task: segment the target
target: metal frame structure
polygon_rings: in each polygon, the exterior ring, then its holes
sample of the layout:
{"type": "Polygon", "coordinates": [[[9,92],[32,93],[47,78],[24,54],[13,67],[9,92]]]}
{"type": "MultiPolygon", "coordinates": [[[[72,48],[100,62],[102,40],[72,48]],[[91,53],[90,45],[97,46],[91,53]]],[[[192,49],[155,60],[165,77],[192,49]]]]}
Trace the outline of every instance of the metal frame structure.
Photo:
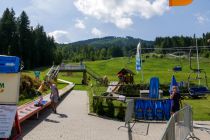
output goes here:
{"type": "Polygon", "coordinates": [[[193,125],[192,110],[191,106],[188,105],[186,106],[172,115],[170,119],[167,124],[167,126],[161,138],[161,140],[179,140],[190,139],[194,139],[198,140],[200,139],[196,137],[193,132],[193,125]]]}
{"type": "Polygon", "coordinates": [[[202,69],[201,70],[199,64],[198,51],[198,47],[197,50],[197,67],[198,65],[197,69],[192,68],[191,55],[191,49],[189,53],[189,58],[190,68],[191,72],[189,73],[188,80],[188,90],[190,94],[190,96],[195,97],[199,96],[203,96],[210,92],[208,89],[208,85],[207,76],[206,72],[202,69]],[[191,82],[193,81],[197,81],[198,79],[198,84],[200,88],[204,88],[205,90],[206,91],[199,92],[199,88],[195,87],[194,90],[191,86],[191,82]],[[201,83],[200,82],[203,78],[205,81],[205,86],[201,86],[201,83]],[[194,74],[196,74],[196,77],[194,78],[192,78],[193,73],[194,74]],[[204,75],[204,77],[200,76],[203,75],[204,75]],[[197,89],[195,92],[195,88],[197,89]]]}

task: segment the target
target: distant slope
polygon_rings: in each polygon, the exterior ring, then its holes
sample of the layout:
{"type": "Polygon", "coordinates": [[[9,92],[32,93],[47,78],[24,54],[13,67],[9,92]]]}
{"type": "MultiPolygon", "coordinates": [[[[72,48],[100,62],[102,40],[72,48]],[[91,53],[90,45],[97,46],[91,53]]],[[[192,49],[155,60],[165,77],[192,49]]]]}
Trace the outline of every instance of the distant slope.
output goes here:
{"type": "Polygon", "coordinates": [[[119,37],[109,36],[107,37],[90,39],[76,42],[68,44],[57,44],[58,48],[60,48],[60,52],[63,59],[65,60],[69,60],[74,62],[78,62],[82,60],[93,60],[91,61],[98,60],[102,60],[111,58],[116,57],[120,57],[134,55],[136,51],[136,47],[139,42],[140,41],[142,45],[142,48],[149,48],[147,47],[153,48],[154,46],[154,42],[152,41],[146,41],[138,38],[128,37],[119,37]]]}
{"type": "Polygon", "coordinates": [[[80,46],[84,45],[86,46],[101,47],[118,46],[122,47],[131,46],[136,46],[140,40],[144,45],[149,46],[153,46],[154,42],[153,41],[149,41],[143,40],[139,38],[135,38],[131,37],[128,36],[124,38],[125,37],[118,37],[110,36],[106,36],[108,37],[98,38],[91,39],[75,42],[68,44],[71,46],[75,46],[79,45],[80,46]]]}

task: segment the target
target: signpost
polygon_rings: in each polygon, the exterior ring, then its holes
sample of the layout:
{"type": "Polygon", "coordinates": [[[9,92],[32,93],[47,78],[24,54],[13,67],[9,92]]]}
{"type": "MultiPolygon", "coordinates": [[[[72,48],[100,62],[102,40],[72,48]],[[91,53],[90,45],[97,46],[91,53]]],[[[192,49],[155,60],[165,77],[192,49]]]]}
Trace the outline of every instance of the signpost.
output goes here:
{"type": "Polygon", "coordinates": [[[20,77],[20,60],[18,57],[12,56],[6,56],[0,55],[0,139],[3,138],[5,139],[10,138],[13,126],[15,126],[14,128],[16,129],[17,135],[20,135],[21,129],[20,131],[20,126],[18,120],[17,108],[16,104],[18,103],[19,97],[20,77]]]}
{"type": "Polygon", "coordinates": [[[40,75],[40,71],[34,71],[34,73],[36,80],[39,80],[40,75]]]}

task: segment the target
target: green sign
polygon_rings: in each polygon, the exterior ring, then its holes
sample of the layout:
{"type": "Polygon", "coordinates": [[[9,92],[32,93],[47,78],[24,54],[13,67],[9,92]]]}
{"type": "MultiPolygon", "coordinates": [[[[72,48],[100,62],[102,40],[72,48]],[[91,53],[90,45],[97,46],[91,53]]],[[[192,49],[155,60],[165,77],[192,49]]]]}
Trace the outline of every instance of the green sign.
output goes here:
{"type": "Polygon", "coordinates": [[[38,78],[39,78],[40,74],[40,71],[34,71],[35,77],[38,78]]]}

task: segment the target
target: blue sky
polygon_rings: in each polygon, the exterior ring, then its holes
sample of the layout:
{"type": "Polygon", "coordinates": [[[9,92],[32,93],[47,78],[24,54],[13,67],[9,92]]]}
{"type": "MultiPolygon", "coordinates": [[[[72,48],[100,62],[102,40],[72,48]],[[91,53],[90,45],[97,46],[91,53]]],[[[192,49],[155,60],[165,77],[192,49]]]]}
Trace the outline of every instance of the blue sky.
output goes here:
{"type": "Polygon", "coordinates": [[[122,36],[120,37],[131,36],[148,40],[154,40],[158,36],[172,36],[176,35],[193,36],[194,32],[198,36],[202,36],[202,33],[210,32],[210,0],[194,0],[191,5],[179,7],[168,7],[168,0],[0,0],[0,14],[2,15],[4,10],[7,8],[13,8],[15,11],[18,17],[23,10],[28,14],[32,26],[36,26],[38,24],[43,25],[47,34],[54,36],[55,40],[60,43],[64,43],[93,38],[107,36],[122,36]]]}

